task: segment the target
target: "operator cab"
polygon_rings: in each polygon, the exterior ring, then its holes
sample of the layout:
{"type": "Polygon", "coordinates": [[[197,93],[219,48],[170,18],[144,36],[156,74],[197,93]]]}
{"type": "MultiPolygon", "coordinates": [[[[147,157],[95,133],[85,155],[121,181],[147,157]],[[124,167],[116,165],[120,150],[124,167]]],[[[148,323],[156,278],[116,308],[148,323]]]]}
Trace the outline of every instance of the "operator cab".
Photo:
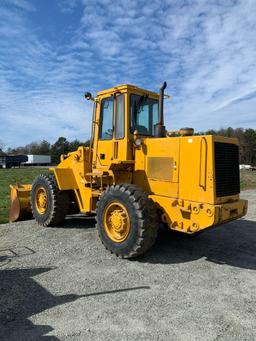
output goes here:
{"type": "Polygon", "coordinates": [[[97,93],[97,97],[93,99],[90,93],[86,93],[85,97],[95,102],[92,132],[91,144],[93,151],[93,163],[99,167],[107,168],[113,163],[134,160],[134,145],[135,137],[140,136],[144,138],[166,137],[165,127],[163,125],[163,113],[161,111],[163,107],[161,100],[163,101],[163,86],[160,90],[160,94],[128,84],[114,87],[97,93]]]}
{"type": "Polygon", "coordinates": [[[160,115],[159,114],[159,94],[148,90],[137,87],[133,85],[125,84],[127,85],[120,85],[110,89],[102,91],[97,94],[97,101],[100,105],[100,117],[98,117],[100,125],[99,133],[99,138],[104,139],[111,139],[114,137],[120,138],[125,134],[121,131],[126,119],[128,119],[127,134],[133,134],[136,129],[140,135],[151,137],[155,137],[155,127],[159,122],[160,115]],[[113,134],[115,130],[117,133],[113,134]]]}

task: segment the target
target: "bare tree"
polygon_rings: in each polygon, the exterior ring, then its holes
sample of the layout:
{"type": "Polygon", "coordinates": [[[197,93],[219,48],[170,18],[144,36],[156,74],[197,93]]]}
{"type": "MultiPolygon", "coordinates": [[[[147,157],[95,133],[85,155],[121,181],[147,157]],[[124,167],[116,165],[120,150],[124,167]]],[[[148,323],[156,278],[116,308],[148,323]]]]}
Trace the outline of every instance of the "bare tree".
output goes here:
{"type": "Polygon", "coordinates": [[[3,151],[6,145],[1,139],[0,141],[0,152],[4,152],[3,151]]]}

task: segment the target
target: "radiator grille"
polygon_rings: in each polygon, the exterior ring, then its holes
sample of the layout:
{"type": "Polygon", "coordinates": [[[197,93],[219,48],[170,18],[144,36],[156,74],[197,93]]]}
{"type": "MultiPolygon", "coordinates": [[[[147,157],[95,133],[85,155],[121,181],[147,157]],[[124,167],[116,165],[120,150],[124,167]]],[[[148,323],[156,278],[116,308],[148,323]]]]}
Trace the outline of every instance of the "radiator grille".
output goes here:
{"type": "Polygon", "coordinates": [[[219,197],[232,195],[240,193],[240,185],[239,162],[239,150],[237,145],[227,143],[215,142],[215,170],[216,192],[216,196],[219,197]]]}

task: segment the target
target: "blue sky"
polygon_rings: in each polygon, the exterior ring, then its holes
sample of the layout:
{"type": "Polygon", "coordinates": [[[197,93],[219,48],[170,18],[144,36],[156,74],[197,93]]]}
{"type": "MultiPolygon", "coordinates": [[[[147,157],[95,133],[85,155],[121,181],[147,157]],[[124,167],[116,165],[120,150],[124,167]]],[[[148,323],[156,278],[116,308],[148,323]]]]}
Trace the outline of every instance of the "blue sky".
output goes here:
{"type": "Polygon", "coordinates": [[[256,128],[256,0],[231,1],[227,0],[201,1],[164,0],[160,1],[132,0],[128,1],[96,0],[0,0],[0,139],[7,146],[13,147],[44,139],[53,142],[60,136],[85,140],[89,137],[91,116],[91,105],[83,100],[84,91],[94,92],[123,83],[131,83],[156,91],[165,79],[168,84],[167,92],[173,98],[165,102],[166,126],[171,130],[186,126],[191,126],[198,130],[231,126],[256,128]]]}

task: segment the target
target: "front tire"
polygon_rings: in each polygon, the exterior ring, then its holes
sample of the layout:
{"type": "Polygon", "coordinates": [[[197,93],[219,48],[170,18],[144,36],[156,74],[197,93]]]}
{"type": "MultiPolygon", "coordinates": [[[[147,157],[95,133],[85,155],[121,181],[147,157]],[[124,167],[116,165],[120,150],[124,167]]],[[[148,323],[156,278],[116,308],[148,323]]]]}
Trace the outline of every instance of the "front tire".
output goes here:
{"type": "Polygon", "coordinates": [[[31,206],[33,215],[38,224],[44,226],[49,226],[53,227],[62,224],[65,219],[66,214],[68,209],[69,201],[68,193],[64,191],[60,191],[57,184],[54,174],[49,174],[47,175],[40,175],[36,177],[32,185],[31,198],[31,206]]]}
{"type": "Polygon", "coordinates": [[[128,184],[123,184],[119,185],[112,185],[105,190],[98,201],[96,213],[98,234],[102,242],[107,249],[116,255],[122,258],[131,258],[139,256],[148,250],[154,243],[156,239],[159,225],[159,221],[154,202],[149,198],[145,192],[136,186],[128,184]]]}

